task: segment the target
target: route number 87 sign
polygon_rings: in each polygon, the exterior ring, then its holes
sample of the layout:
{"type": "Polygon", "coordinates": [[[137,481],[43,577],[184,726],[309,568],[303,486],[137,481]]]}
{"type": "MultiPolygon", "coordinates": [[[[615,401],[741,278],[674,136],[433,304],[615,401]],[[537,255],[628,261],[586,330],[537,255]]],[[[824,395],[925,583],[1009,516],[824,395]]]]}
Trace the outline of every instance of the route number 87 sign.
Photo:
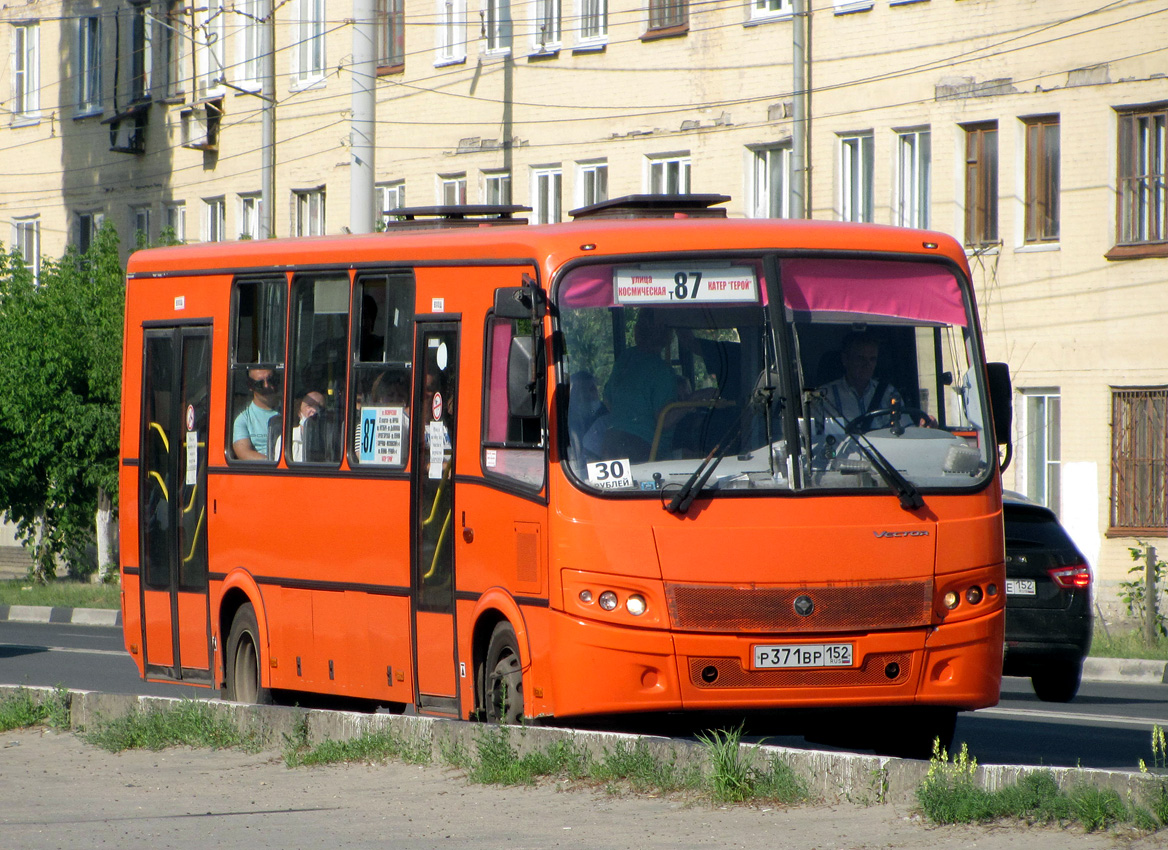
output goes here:
{"type": "Polygon", "coordinates": [[[748,267],[720,266],[704,267],[687,267],[670,268],[659,267],[645,268],[619,268],[614,271],[615,302],[621,304],[670,304],[675,305],[721,303],[758,302],[757,278],[753,269],[748,267]]]}

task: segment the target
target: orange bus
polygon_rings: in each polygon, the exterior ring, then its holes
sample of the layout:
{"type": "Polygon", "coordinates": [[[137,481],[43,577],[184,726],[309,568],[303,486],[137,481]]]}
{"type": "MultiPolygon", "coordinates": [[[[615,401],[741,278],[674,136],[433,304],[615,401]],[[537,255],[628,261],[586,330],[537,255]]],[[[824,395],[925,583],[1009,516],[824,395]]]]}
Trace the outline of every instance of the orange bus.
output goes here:
{"type": "Polygon", "coordinates": [[[266,702],[287,692],[332,694],[434,715],[510,722],[619,713],[879,708],[894,739],[915,752],[951,735],[957,712],[996,704],[1002,667],[1004,561],[998,452],[1009,431],[1009,378],[1003,367],[985,364],[968,268],[961,246],[942,233],[814,221],[729,220],[715,196],[630,196],[574,211],[569,223],[528,226],[511,207],[416,208],[381,234],[196,245],[138,251],[128,265],[121,435],[121,572],[125,642],[143,677],[221,689],[231,701],[266,702]]]}

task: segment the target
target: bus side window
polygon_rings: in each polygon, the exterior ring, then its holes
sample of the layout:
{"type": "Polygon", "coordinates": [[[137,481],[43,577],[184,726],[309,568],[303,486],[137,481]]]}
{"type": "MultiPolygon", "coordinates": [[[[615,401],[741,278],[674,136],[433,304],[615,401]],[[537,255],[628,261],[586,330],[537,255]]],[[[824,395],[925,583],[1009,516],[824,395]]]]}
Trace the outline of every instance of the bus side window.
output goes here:
{"type": "Polygon", "coordinates": [[[279,459],[281,447],[278,437],[284,398],[284,347],[286,312],[286,279],[278,277],[263,279],[238,279],[234,283],[232,332],[233,336],[230,385],[232,394],[228,427],[226,456],[229,460],[274,462],[279,459]]]}
{"type": "Polygon", "coordinates": [[[415,282],[411,272],[359,274],[354,291],[354,337],[351,354],[351,462],[352,466],[404,468],[408,460],[414,321],[415,282]]]}
{"type": "Polygon", "coordinates": [[[514,339],[522,337],[529,339],[528,321],[505,319],[491,316],[486,325],[487,391],[484,396],[483,435],[483,468],[486,474],[503,476],[535,489],[542,489],[545,478],[545,455],[543,441],[546,419],[542,410],[537,417],[512,416],[508,404],[508,368],[514,339]]]}
{"type": "Polygon", "coordinates": [[[290,447],[289,462],[339,465],[343,450],[343,428],[347,379],[346,371],[350,292],[348,275],[345,271],[296,276],[293,282],[292,321],[293,335],[290,362],[291,381],[289,397],[291,408],[284,424],[290,447]]]}

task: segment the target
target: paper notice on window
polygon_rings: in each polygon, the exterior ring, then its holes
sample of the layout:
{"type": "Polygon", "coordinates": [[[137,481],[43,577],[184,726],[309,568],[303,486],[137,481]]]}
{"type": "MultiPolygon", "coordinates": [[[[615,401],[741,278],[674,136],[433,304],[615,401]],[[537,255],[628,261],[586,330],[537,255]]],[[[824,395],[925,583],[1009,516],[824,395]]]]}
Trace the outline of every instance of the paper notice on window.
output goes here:
{"type": "Polygon", "coordinates": [[[361,414],[359,460],[362,465],[375,465],[400,466],[402,463],[405,434],[405,415],[403,407],[379,406],[377,407],[362,407],[361,414]]]}
{"type": "Polygon", "coordinates": [[[191,430],[186,432],[185,444],[186,454],[185,486],[193,486],[197,485],[198,479],[198,431],[191,430]]]}
{"type": "Polygon", "coordinates": [[[449,447],[445,425],[439,421],[432,421],[427,424],[427,439],[429,454],[428,477],[432,479],[441,479],[443,472],[443,467],[446,460],[449,447]]]}

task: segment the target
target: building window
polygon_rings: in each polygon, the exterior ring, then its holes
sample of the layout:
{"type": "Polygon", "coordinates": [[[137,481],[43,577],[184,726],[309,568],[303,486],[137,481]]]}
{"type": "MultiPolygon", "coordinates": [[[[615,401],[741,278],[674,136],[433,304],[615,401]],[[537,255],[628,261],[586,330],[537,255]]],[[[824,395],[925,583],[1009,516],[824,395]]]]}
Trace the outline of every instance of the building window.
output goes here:
{"type": "Polygon", "coordinates": [[[183,68],[184,46],[184,13],[183,0],[171,0],[165,3],[165,17],[157,22],[158,32],[158,40],[163,57],[161,66],[165,75],[163,90],[167,98],[176,97],[183,92],[184,81],[183,68]]]}
{"type": "Polygon", "coordinates": [[[649,30],[679,28],[688,26],[688,0],[649,0],[649,30]]]}
{"type": "Polygon", "coordinates": [[[133,220],[135,244],[138,248],[145,247],[150,244],[151,234],[151,208],[148,206],[135,206],[131,210],[133,220]]]}
{"type": "Polygon", "coordinates": [[[1025,167],[1025,243],[1056,242],[1059,236],[1060,146],[1060,129],[1058,115],[1026,120],[1025,126],[1026,142],[1025,167]]]}
{"type": "Polygon", "coordinates": [[[965,243],[967,247],[978,248],[996,245],[998,241],[998,143],[997,123],[965,126],[965,243]]]}
{"type": "Polygon", "coordinates": [[[510,48],[511,23],[510,0],[484,0],[483,27],[483,35],[487,52],[507,52],[510,48]]]}
{"type": "Polygon", "coordinates": [[[1168,107],[1160,107],[1122,113],[1119,117],[1118,179],[1119,189],[1118,242],[1122,244],[1161,242],[1168,240],[1168,129],[1168,107]]]}
{"type": "Polygon", "coordinates": [[[219,242],[225,240],[225,197],[219,197],[203,199],[204,211],[203,217],[202,242],[219,242]]]}
{"type": "Polygon", "coordinates": [[[242,193],[238,195],[239,207],[239,240],[255,240],[260,238],[261,200],[261,193],[242,193]]]}
{"type": "Polygon", "coordinates": [[[511,205],[511,177],[509,172],[485,172],[483,176],[483,200],[485,204],[500,205],[511,205]]]}
{"type": "Polygon", "coordinates": [[[91,113],[101,111],[101,67],[102,59],[100,18],[96,16],[79,18],[79,22],[77,82],[78,86],[77,107],[79,113],[91,113]]]}
{"type": "Polygon", "coordinates": [[[315,189],[293,191],[293,236],[316,236],[325,234],[325,190],[323,186],[315,189]]]}
{"type": "Polygon", "coordinates": [[[750,197],[750,218],[790,218],[790,190],[791,144],[785,144],[780,146],[756,149],[751,152],[750,197]]]}
{"type": "Polygon", "coordinates": [[[376,38],[377,64],[379,68],[388,68],[404,65],[405,58],[404,43],[405,24],[404,7],[404,0],[376,0],[375,12],[376,18],[376,38]]]}
{"type": "Polygon", "coordinates": [[[438,24],[436,28],[437,37],[436,64],[446,64],[465,61],[466,55],[466,0],[438,0],[438,24]]]}
{"type": "Polygon", "coordinates": [[[186,241],[186,206],[184,202],[177,202],[164,205],[164,227],[169,237],[179,244],[186,241]]]}
{"type": "Polygon", "coordinates": [[[1168,459],[1168,387],[1112,389],[1111,530],[1129,532],[1133,534],[1163,536],[1168,526],[1168,459]]]}
{"type": "Polygon", "coordinates": [[[579,20],[579,38],[581,42],[601,42],[607,40],[607,0],[580,0],[577,7],[579,20]]]}
{"type": "Polygon", "coordinates": [[[532,12],[531,33],[531,43],[534,50],[539,51],[557,47],[561,41],[561,5],[560,0],[530,0],[532,12]]]}
{"type": "Polygon", "coordinates": [[[792,12],[792,0],[753,0],[751,7],[751,18],[755,20],[771,18],[782,16],[789,16],[792,12]]]}
{"type": "Polygon", "coordinates": [[[873,222],[874,139],[871,133],[840,136],[840,218],[845,221],[860,222],[873,222]]]}
{"type": "Polygon", "coordinates": [[[300,85],[312,84],[323,80],[325,65],[325,0],[297,0],[295,14],[295,40],[293,56],[293,71],[296,83],[300,85]]]}
{"type": "Polygon", "coordinates": [[[467,204],[466,183],[466,173],[439,175],[438,184],[439,204],[448,206],[463,205],[467,204]]]}
{"type": "Polygon", "coordinates": [[[1022,444],[1025,455],[1025,492],[1028,497],[1058,512],[1060,507],[1060,409],[1061,403],[1059,389],[1027,389],[1020,392],[1024,401],[1022,421],[1023,435],[1022,444]]]}
{"type": "Polygon", "coordinates": [[[264,0],[236,0],[235,8],[236,12],[235,19],[240,26],[235,36],[238,58],[236,85],[248,91],[257,91],[261,88],[263,75],[262,62],[264,16],[267,10],[264,0]]]}
{"type": "Polygon", "coordinates": [[[152,40],[150,28],[149,14],[150,10],[148,4],[141,3],[131,6],[131,64],[130,96],[132,101],[141,101],[149,98],[151,94],[152,40]]]}
{"type": "Polygon", "coordinates": [[[95,241],[97,233],[104,220],[104,214],[100,212],[86,212],[76,213],[76,245],[79,253],[83,254],[87,253],[95,241]]]}
{"type": "Polygon", "coordinates": [[[224,80],[226,15],[224,7],[225,0],[208,0],[201,12],[200,24],[197,37],[200,42],[199,57],[200,61],[199,89],[201,96],[208,96],[221,87],[224,80]]]}
{"type": "Polygon", "coordinates": [[[576,207],[584,207],[599,203],[608,199],[608,166],[606,161],[591,161],[578,163],[577,168],[576,193],[576,207]]]}
{"type": "Polygon", "coordinates": [[[927,229],[930,223],[931,157],[931,132],[927,129],[901,131],[897,135],[897,197],[896,224],[907,227],[927,229]]]}
{"type": "Polygon", "coordinates": [[[833,0],[834,11],[837,15],[870,10],[873,6],[873,0],[833,0]]]}
{"type": "Polygon", "coordinates": [[[562,179],[562,170],[558,167],[532,168],[531,190],[532,194],[532,206],[534,213],[534,223],[539,224],[555,223],[561,221],[562,179]]]}
{"type": "Polygon", "coordinates": [[[12,109],[13,119],[18,123],[24,120],[34,120],[39,117],[39,22],[17,24],[12,27],[13,40],[12,47],[12,109]]]}
{"type": "Polygon", "coordinates": [[[30,217],[14,219],[12,241],[13,247],[19,251],[26,265],[32,272],[35,280],[39,279],[40,263],[40,221],[39,216],[30,216],[30,217]]]}
{"type": "Polygon", "coordinates": [[[381,225],[384,227],[397,218],[392,211],[405,206],[405,192],[404,181],[395,181],[377,185],[375,189],[381,225]]]}
{"type": "Polygon", "coordinates": [[[648,174],[647,178],[648,190],[650,194],[686,194],[690,192],[690,176],[691,168],[689,155],[656,156],[647,159],[648,174]]]}

